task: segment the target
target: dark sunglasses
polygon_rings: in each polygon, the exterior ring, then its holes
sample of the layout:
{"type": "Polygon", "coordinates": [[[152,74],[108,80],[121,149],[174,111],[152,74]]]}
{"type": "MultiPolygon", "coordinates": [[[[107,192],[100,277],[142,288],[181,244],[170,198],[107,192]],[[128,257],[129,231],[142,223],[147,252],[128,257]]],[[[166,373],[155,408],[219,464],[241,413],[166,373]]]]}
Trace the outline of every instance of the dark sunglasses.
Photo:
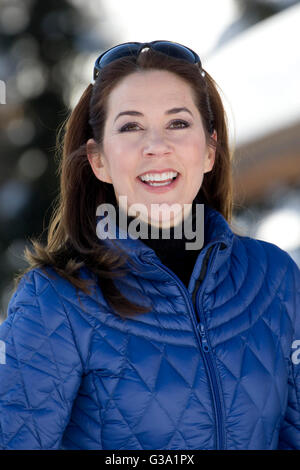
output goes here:
{"type": "Polygon", "coordinates": [[[158,40],[144,43],[134,42],[129,42],[120,44],[109,49],[100,55],[95,62],[93,78],[96,80],[100,72],[104,67],[117,59],[130,56],[137,58],[141,51],[146,47],[148,47],[154,50],[175,58],[184,60],[192,64],[199,64],[200,68],[203,68],[199,56],[194,51],[187,47],[170,41],[158,40]]]}

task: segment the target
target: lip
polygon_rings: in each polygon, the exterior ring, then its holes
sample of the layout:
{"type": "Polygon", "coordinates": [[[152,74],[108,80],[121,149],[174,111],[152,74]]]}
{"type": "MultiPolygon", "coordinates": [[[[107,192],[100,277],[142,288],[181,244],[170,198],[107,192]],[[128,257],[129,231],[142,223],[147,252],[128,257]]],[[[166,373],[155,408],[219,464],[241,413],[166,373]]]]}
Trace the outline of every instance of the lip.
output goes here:
{"type": "Polygon", "coordinates": [[[151,193],[157,193],[159,194],[164,193],[170,191],[176,187],[178,183],[178,182],[181,178],[181,174],[178,173],[178,175],[175,180],[171,181],[173,182],[168,185],[164,186],[151,186],[142,182],[139,177],[136,178],[139,184],[146,190],[151,193]]]}
{"type": "Polygon", "coordinates": [[[176,170],[172,168],[166,168],[168,169],[156,170],[158,169],[154,170],[155,169],[151,170],[148,170],[138,176],[140,177],[149,173],[154,174],[158,173],[171,172],[175,172],[179,174],[180,173],[176,170]]]}

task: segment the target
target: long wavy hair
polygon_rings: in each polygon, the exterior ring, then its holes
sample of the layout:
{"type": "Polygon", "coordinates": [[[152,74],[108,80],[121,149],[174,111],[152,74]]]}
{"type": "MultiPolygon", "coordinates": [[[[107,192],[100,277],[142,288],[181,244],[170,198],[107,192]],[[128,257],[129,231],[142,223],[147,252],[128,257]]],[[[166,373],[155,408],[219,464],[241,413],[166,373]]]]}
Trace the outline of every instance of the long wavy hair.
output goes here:
{"type": "Polygon", "coordinates": [[[96,208],[103,203],[117,203],[112,185],[101,181],[95,177],[87,157],[87,140],[93,137],[100,149],[102,148],[104,127],[107,115],[107,101],[112,90],[122,79],[132,73],[154,69],[172,72],[190,85],[198,109],[202,118],[207,144],[216,148],[215,162],[212,170],[205,174],[196,199],[218,211],[230,224],[232,216],[232,190],[231,155],[229,150],[226,114],[215,82],[207,72],[202,76],[200,68],[196,65],[167,56],[151,49],[141,52],[138,58],[128,57],[119,59],[106,66],[101,72],[94,84],[89,84],[58,134],[57,143],[57,154],[59,158],[58,173],[60,177],[60,190],[51,217],[47,233],[47,245],[43,244],[39,238],[34,239],[30,238],[31,248],[26,247],[24,257],[30,265],[15,276],[15,289],[24,274],[34,268],[44,268],[49,265],[60,275],[69,281],[78,289],[90,294],[90,287],[100,287],[105,298],[113,310],[123,317],[148,312],[148,307],[135,304],[125,297],[116,287],[114,279],[126,274],[125,262],[130,258],[124,251],[111,250],[98,239],[96,232],[96,208]],[[86,267],[94,274],[93,279],[85,280],[79,274],[80,267],[86,267]],[[211,136],[212,127],[217,131],[217,143],[211,136]]]}

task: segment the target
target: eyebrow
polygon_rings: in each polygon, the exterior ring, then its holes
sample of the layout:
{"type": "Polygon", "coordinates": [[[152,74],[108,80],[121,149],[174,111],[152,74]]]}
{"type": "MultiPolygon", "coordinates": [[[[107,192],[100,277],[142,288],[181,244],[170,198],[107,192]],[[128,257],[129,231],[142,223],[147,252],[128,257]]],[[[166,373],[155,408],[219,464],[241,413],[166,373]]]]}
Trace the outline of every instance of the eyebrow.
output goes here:
{"type": "MultiPolygon", "coordinates": [[[[175,114],[183,111],[188,112],[192,117],[193,115],[192,113],[188,108],[184,107],[177,107],[167,110],[165,113],[166,115],[175,114]]],[[[135,116],[144,116],[143,113],[136,111],[132,110],[129,110],[121,112],[115,117],[114,123],[119,117],[124,115],[135,116]]]]}

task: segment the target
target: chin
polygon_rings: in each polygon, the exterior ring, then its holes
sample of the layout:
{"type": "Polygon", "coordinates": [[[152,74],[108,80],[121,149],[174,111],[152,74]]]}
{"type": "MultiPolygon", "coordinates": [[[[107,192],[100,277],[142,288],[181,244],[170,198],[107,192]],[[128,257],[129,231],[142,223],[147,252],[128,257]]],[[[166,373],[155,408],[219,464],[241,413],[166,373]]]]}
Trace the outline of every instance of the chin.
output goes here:
{"type": "Polygon", "coordinates": [[[183,205],[177,202],[163,202],[153,207],[151,212],[151,205],[149,209],[149,214],[154,224],[162,224],[167,226],[174,225],[180,222],[183,216],[183,205]],[[172,209],[173,204],[175,206],[173,210],[172,209]]]}

